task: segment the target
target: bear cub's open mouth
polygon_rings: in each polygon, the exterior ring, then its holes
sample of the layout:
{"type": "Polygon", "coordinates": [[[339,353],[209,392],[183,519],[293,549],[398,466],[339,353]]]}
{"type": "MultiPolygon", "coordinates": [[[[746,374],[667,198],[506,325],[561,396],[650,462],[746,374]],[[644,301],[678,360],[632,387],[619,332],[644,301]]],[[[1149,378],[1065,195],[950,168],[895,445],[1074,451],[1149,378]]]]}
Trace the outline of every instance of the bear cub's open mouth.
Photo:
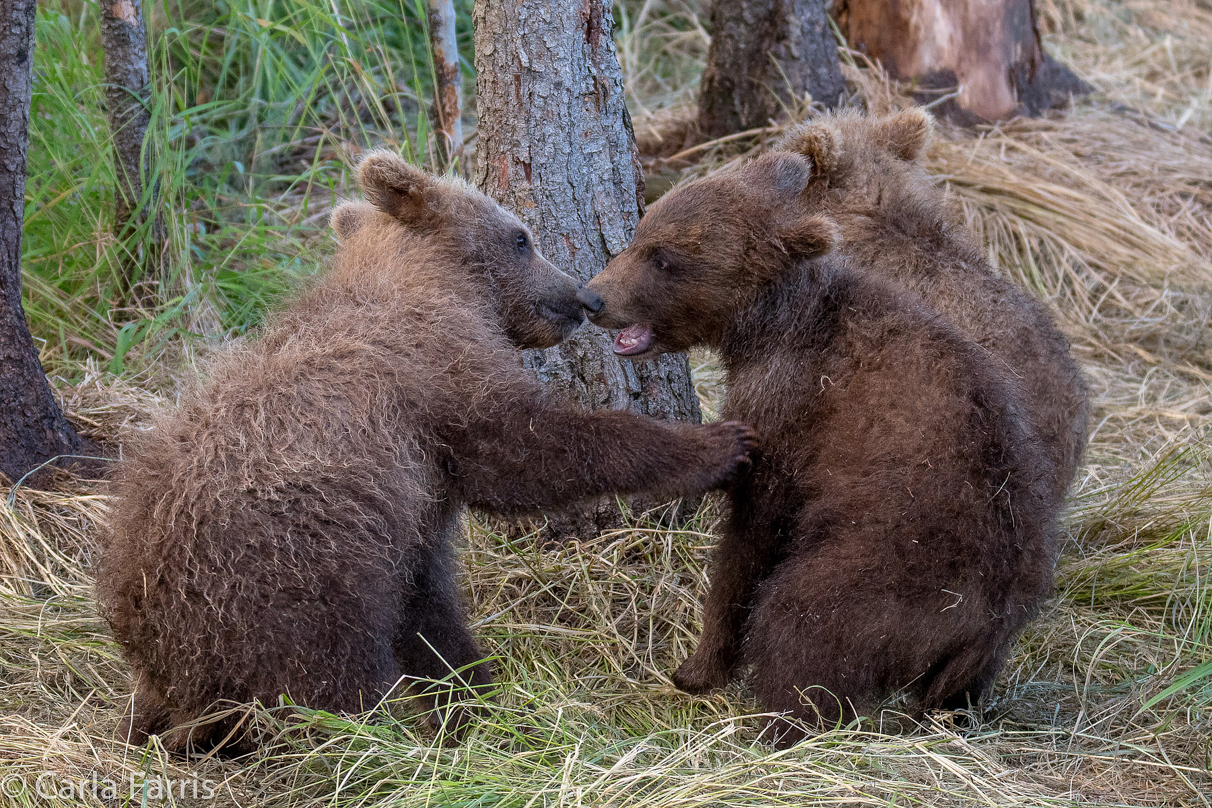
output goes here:
{"type": "Polygon", "coordinates": [[[638,324],[627,327],[617,334],[614,341],[613,349],[616,354],[626,356],[633,356],[646,352],[651,346],[653,338],[653,333],[650,327],[638,324]]]}

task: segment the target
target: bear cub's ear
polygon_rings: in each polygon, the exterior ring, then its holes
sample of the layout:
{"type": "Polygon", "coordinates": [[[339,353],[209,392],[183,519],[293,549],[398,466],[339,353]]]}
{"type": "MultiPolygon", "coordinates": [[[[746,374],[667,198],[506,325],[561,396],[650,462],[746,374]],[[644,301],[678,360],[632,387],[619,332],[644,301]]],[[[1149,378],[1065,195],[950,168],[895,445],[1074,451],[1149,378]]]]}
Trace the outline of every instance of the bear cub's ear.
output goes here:
{"type": "Polygon", "coordinates": [[[805,190],[814,173],[812,163],[799,154],[793,154],[782,151],[772,151],[758,158],[753,166],[767,173],[769,181],[777,193],[784,196],[797,197],[805,190]]]}
{"type": "Polygon", "coordinates": [[[358,181],[367,199],[380,210],[406,224],[415,224],[432,217],[436,214],[430,192],[437,188],[437,181],[424,171],[411,165],[392,152],[385,150],[376,150],[369,153],[359,164],[357,170],[358,181]]]}
{"type": "Polygon", "coordinates": [[[930,141],[934,127],[933,117],[920,109],[912,108],[879,119],[875,126],[876,133],[875,137],[890,152],[895,156],[910,162],[914,161],[923,154],[930,141]]]}
{"type": "Polygon", "coordinates": [[[814,175],[828,177],[836,172],[839,166],[841,137],[838,131],[833,125],[826,123],[802,123],[791,128],[774,148],[800,154],[812,161],[814,175]]]}
{"type": "Polygon", "coordinates": [[[350,201],[341,203],[332,212],[330,216],[330,224],[340,240],[345,241],[373,220],[380,213],[374,205],[366,202],[350,201]]]}
{"type": "Polygon", "coordinates": [[[825,216],[813,215],[802,219],[780,230],[778,238],[787,254],[798,259],[810,258],[831,253],[843,240],[837,223],[825,216]]]}

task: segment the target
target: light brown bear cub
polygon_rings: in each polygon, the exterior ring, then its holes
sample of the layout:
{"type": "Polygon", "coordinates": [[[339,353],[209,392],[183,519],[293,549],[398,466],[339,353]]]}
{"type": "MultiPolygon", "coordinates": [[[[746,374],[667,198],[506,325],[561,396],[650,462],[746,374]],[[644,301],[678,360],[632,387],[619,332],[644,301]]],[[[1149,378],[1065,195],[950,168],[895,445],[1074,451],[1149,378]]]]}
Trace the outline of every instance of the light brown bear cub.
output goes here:
{"type": "Polygon", "coordinates": [[[963,226],[948,209],[942,191],[932,183],[921,161],[932,132],[932,120],[922,111],[913,109],[880,118],[849,112],[825,116],[792,129],[779,147],[809,157],[815,169],[802,198],[809,212],[830,216],[843,234],[839,250],[863,270],[895,284],[944,317],[1008,369],[1024,390],[1024,414],[1036,428],[1056,467],[1049,489],[1058,502],[1064,499],[1073,480],[1086,444],[1089,408],[1086,387],[1067,342],[1042,304],[992,267],[963,226]]]}
{"type": "Polygon", "coordinates": [[[539,256],[520,221],[462,182],[433,178],[384,151],[362,162],[357,176],[370,203],[344,203],[332,216],[341,245],[330,273],[268,322],[259,337],[228,346],[210,365],[208,379],[126,451],[98,575],[98,599],[135,675],[134,709],[120,732],[135,742],[159,732],[170,749],[215,745],[233,728],[229,719],[188,727],[220,701],[275,703],[283,694],[295,703],[332,712],[369,709],[397,680],[440,680],[456,668],[471,689],[490,685],[490,669],[468,628],[456,587],[453,548],[460,513],[467,504],[500,513],[530,512],[612,492],[656,491],[674,496],[724,485],[746,465],[752,434],[739,424],[695,426],[662,423],[615,410],[591,413],[549,400],[520,365],[517,349],[552,346],[583,321],[574,282],[539,256]]]}
{"type": "MultiPolygon", "coordinates": [[[[985,351],[895,287],[830,254],[838,233],[833,222],[809,212],[802,196],[812,180],[811,163],[799,154],[775,153],[677,189],[649,208],[632,244],[579,293],[595,324],[617,329],[616,352],[634,357],[704,345],[718,350],[728,373],[725,416],[751,423],[763,439],[751,473],[728,492],[730,513],[713,565],[699,649],[673,676],[680,688],[697,693],[727,685],[744,662],[752,665],[751,682],[765,709],[829,723],[850,718],[901,688],[916,696],[921,707],[958,707],[977,702],[991,685],[1014,639],[1050,591],[1056,553],[1055,507],[1046,490],[1053,466],[1018,407],[1018,393],[985,351]]],[[[801,724],[779,727],[784,743],[798,736],[801,724]]]]}

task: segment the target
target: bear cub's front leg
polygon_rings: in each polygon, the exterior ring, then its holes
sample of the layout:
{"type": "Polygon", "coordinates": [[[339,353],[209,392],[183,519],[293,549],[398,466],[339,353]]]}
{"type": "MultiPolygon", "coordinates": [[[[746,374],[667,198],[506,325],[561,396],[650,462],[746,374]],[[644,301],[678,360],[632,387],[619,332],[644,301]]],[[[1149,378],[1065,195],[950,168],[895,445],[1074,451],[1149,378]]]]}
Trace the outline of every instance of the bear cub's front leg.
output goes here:
{"type": "Polygon", "coordinates": [[[751,467],[750,457],[759,439],[751,428],[736,421],[702,425],[664,422],[622,411],[584,411],[577,407],[553,404],[536,388],[531,402],[513,401],[510,407],[489,412],[462,436],[453,467],[456,485],[468,504],[501,514],[527,513],[563,506],[607,494],[628,495],[645,491],[673,498],[731,486],[751,467]]]}

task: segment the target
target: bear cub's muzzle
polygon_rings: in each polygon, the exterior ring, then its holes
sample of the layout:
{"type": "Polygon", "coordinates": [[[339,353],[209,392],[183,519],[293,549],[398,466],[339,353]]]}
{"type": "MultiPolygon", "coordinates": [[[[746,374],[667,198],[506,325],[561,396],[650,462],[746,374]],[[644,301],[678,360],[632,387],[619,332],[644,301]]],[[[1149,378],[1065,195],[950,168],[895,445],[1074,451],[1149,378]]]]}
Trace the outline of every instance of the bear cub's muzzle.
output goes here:
{"type": "Polygon", "coordinates": [[[600,314],[605,307],[605,303],[600,296],[583,285],[577,292],[577,298],[583,308],[591,315],[600,314]]]}

